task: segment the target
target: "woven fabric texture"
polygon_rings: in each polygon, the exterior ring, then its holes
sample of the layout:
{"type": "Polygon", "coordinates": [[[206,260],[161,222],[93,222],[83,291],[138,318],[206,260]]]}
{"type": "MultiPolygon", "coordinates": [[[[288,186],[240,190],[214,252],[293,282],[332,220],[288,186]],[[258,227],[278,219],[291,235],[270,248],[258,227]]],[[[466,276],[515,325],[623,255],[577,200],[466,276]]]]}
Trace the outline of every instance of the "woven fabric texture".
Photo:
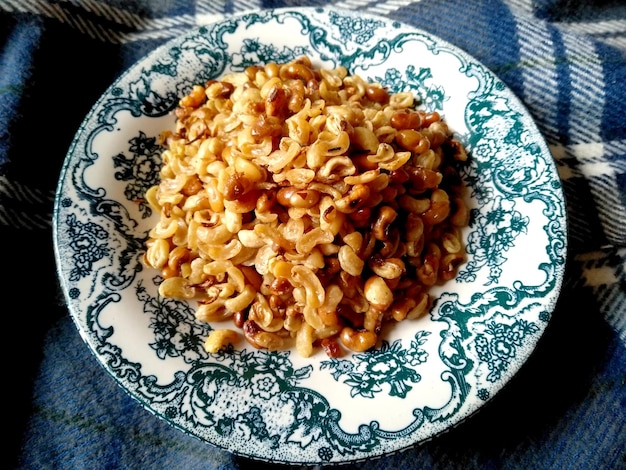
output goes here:
{"type": "MultiPolygon", "coordinates": [[[[529,110],[552,151],[564,187],[569,225],[569,249],[566,277],[555,313],[535,352],[511,382],[476,415],[430,442],[399,454],[343,467],[347,469],[552,469],[614,469],[626,467],[626,5],[618,1],[589,2],[570,0],[417,0],[357,0],[334,2],[307,0],[299,6],[329,5],[381,15],[419,27],[460,47],[485,64],[511,88],[529,110]]],[[[57,278],[52,242],[52,217],[54,194],[64,157],[83,118],[105,89],[125,70],[155,47],[195,26],[220,19],[235,12],[296,5],[290,1],[128,0],[0,1],[0,235],[8,264],[3,276],[5,335],[4,385],[9,424],[9,467],[28,469],[110,469],[123,468],[238,469],[275,467],[243,459],[192,438],[146,411],[108,376],[82,341],[68,313],[57,278]]]]}

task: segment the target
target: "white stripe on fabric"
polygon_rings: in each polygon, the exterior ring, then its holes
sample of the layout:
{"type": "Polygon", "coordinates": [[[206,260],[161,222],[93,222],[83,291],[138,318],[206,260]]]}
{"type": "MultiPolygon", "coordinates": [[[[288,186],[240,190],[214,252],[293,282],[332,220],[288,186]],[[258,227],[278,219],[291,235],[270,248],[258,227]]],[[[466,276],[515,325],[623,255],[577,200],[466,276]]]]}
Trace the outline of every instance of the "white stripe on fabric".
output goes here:
{"type": "Polygon", "coordinates": [[[337,8],[342,9],[355,10],[359,8],[360,7],[366,7],[369,2],[368,0],[346,0],[341,2],[337,2],[333,5],[337,8]]]}
{"type": "Polygon", "coordinates": [[[600,177],[594,177],[590,184],[591,191],[594,196],[599,217],[602,223],[604,231],[610,244],[618,246],[626,244],[626,215],[625,210],[621,204],[620,193],[619,189],[616,185],[616,179],[608,175],[604,175],[600,177]]]}
{"type": "Polygon", "coordinates": [[[102,26],[97,24],[90,21],[86,21],[79,15],[72,15],[70,23],[72,25],[82,33],[86,34],[91,37],[98,39],[102,41],[106,41],[111,35],[107,34],[102,31],[102,26]]]}
{"type": "Polygon", "coordinates": [[[626,152],[626,139],[604,142],[595,142],[576,144],[567,147],[557,144],[550,146],[551,152],[557,163],[557,168],[562,182],[574,178],[584,179],[587,183],[594,207],[608,243],[614,246],[626,246],[626,208],[623,204],[622,197],[624,188],[618,187],[617,174],[626,174],[626,162],[621,158],[611,158],[623,156],[626,152]]]}
{"type": "Polygon", "coordinates": [[[534,0],[510,0],[506,2],[506,3],[515,8],[519,9],[524,12],[528,14],[529,13],[534,13],[535,11],[534,4],[534,0]]]}
{"type": "Polygon", "coordinates": [[[40,14],[55,18],[65,23],[68,22],[68,18],[62,8],[59,4],[50,4],[49,2],[33,0],[15,0],[13,1],[9,0],[7,1],[0,1],[0,9],[13,13],[27,13],[40,14]]]}
{"type": "Polygon", "coordinates": [[[33,213],[22,211],[16,211],[1,204],[0,209],[0,225],[13,228],[14,229],[25,229],[29,230],[38,229],[49,229],[51,225],[51,214],[47,214],[43,215],[38,213],[33,213]]]}
{"type": "Polygon", "coordinates": [[[587,34],[618,34],[623,35],[626,30],[626,20],[620,20],[595,21],[575,22],[564,22],[556,23],[554,24],[573,32],[587,34]]]}
{"type": "Polygon", "coordinates": [[[566,173],[560,170],[560,176],[564,179],[578,176],[584,178],[588,183],[603,230],[610,243],[620,246],[626,244],[626,210],[621,200],[623,188],[619,188],[616,177],[617,173],[626,173],[626,162],[622,159],[614,159],[610,157],[624,155],[626,151],[626,139],[606,142],[594,142],[575,144],[561,149],[555,148],[554,155],[568,155],[575,158],[578,163],[566,173]]]}
{"type": "Polygon", "coordinates": [[[9,180],[4,176],[0,176],[0,195],[7,200],[13,200],[24,203],[38,204],[41,203],[48,203],[54,200],[54,193],[45,193],[37,189],[32,188],[17,182],[9,180]]]}
{"type": "Polygon", "coordinates": [[[623,140],[613,140],[602,142],[591,142],[572,145],[568,147],[571,155],[581,159],[607,159],[607,157],[626,154],[626,140],[622,139],[623,140]]]}
{"type": "Polygon", "coordinates": [[[605,142],[595,142],[576,144],[568,146],[564,146],[558,143],[550,144],[550,150],[555,160],[558,162],[563,160],[575,158],[577,162],[576,168],[569,167],[569,173],[566,175],[561,174],[562,179],[568,179],[568,177],[579,177],[585,174],[593,176],[594,171],[589,169],[584,168],[599,165],[606,165],[608,168],[602,174],[613,175],[620,173],[626,173],[626,161],[623,159],[615,159],[613,162],[610,157],[624,155],[626,155],[626,140],[615,140],[605,142]]]}
{"type": "MultiPolygon", "coordinates": [[[[174,17],[147,19],[110,7],[105,9],[95,8],[91,2],[87,2],[87,8],[83,9],[89,13],[99,15],[104,12],[104,18],[110,21],[139,30],[131,33],[120,32],[117,28],[105,28],[81,15],[68,15],[62,4],[51,4],[45,1],[21,0],[0,1],[0,9],[11,12],[39,14],[59,21],[95,39],[108,42],[117,43],[131,42],[149,39],[168,39],[180,35],[191,25],[195,25],[195,18],[191,15],[182,15],[174,17]]],[[[82,7],[83,2],[75,4],[82,7]]]]}
{"type": "Polygon", "coordinates": [[[618,48],[626,52],[626,37],[603,37],[598,39],[607,45],[618,48]]]}
{"type": "Polygon", "coordinates": [[[37,14],[36,7],[39,6],[47,13],[48,13],[50,17],[56,18],[65,23],[69,22],[69,19],[65,12],[60,5],[56,4],[50,4],[44,1],[42,2],[37,1],[32,3],[36,4],[32,6],[34,11],[33,12],[37,14]]]}
{"type": "MultiPolygon", "coordinates": [[[[619,335],[621,340],[626,343],[626,308],[619,308],[620,303],[617,299],[619,295],[623,306],[624,300],[622,290],[618,288],[614,290],[614,298],[608,299],[607,305],[617,306],[618,308],[605,308],[607,321],[615,328],[619,335]]],[[[622,280],[626,278],[626,248],[622,248],[618,250],[618,255],[623,261],[621,266],[616,269],[621,269],[621,276],[622,280]]]]}
{"type": "MultiPolygon", "coordinates": [[[[46,1],[36,0],[16,0],[12,1],[0,1],[0,9],[13,12],[18,12],[40,14],[50,17],[55,18],[64,23],[71,23],[71,19],[67,16],[63,3],[51,3],[46,1]]],[[[68,2],[83,10],[87,11],[105,19],[120,24],[134,27],[138,27],[141,23],[140,17],[129,12],[89,0],[74,1],[68,2]]]]}
{"type": "Polygon", "coordinates": [[[12,12],[31,12],[27,5],[23,5],[26,3],[32,3],[27,0],[23,1],[14,1],[6,0],[4,1],[0,1],[0,8],[5,11],[12,12]]]}
{"type": "Polygon", "coordinates": [[[197,13],[195,19],[196,25],[200,26],[214,23],[224,19],[225,15],[223,14],[197,13]]]}
{"type": "Polygon", "coordinates": [[[384,14],[388,14],[394,12],[407,5],[413,3],[418,3],[413,1],[407,0],[389,0],[391,1],[384,2],[377,5],[370,9],[373,13],[384,14]]]}
{"type": "Polygon", "coordinates": [[[258,9],[262,9],[262,2],[259,0],[235,0],[233,3],[235,12],[239,12],[258,9]]]}
{"type": "MultiPolygon", "coordinates": [[[[354,10],[367,9],[371,2],[371,0],[345,0],[340,2],[337,2],[333,5],[337,8],[341,9],[354,10]]],[[[367,12],[371,14],[371,11],[367,12]]]]}
{"type": "Polygon", "coordinates": [[[93,0],[81,0],[79,1],[73,0],[72,3],[84,10],[90,12],[115,23],[129,26],[139,28],[142,22],[140,17],[128,11],[110,6],[93,0]]]}
{"type": "Polygon", "coordinates": [[[568,69],[570,78],[571,92],[569,99],[570,112],[569,117],[569,137],[572,143],[586,143],[599,141],[602,119],[602,114],[605,104],[603,73],[602,65],[592,42],[587,40],[580,40],[568,34],[563,34],[562,38],[568,60],[568,69]]]}
{"type": "Polygon", "coordinates": [[[184,17],[178,17],[183,21],[176,27],[170,27],[166,29],[149,29],[144,31],[120,34],[117,35],[117,42],[122,43],[128,43],[147,40],[165,40],[179,36],[189,31],[189,27],[196,25],[194,18],[186,14],[184,17]]]}
{"type": "Polygon", "coordinates": [[[610,264],[607,260],[607,253],[599,251],[581,254],[575,256],[576,261],[583,263],[583,276],[585,280],[585,285],[595,290],[597,298],[602,301],[601,309],[605,312],[604,318],[615,330],[622,341],[626,341],[626,310],[618,307],[624,302],[617,299],[621,294],[621,290],[619,286],[620,280],[626,278],[626,248],[617,249],[616,258],[623,260],[620,265],[614,267],[604,267],[610,264]],[[608,305],[618,308],[605,308],[608,305]]]}
{"type": "Polygon", "coordinates": [[[558,74],[555,59],[554,45],[551,34],[544,22],[530,22],[514,16],[517,27],[521,66],[520,70],[522,75],[523,89],[521,97],[531,113],[541,125],[543,133],[548,140],[556,140],[558,133],[558,104],[559,100],[558,87],[558,74]]]}
{"type": "Polygon", "coordinates": [[[225,8],[224,2],[219,2],[208,0],[197,0],[195,3],[196,16],[215,15],[220,14],[222,16],[225,8]]]}
{"type": "Polygon", "coordinates": [[[173,17],[151,18],[143,18],[140,26],[144,29],[164,29],[174,27],[178,27],[182,25],[186,25],[193,24],[193,15],[189,14],[183,14],[185,15],[171,16],[173,17]]]}
{"type": "MultiPolygon", "coordinates": [[[[614,140],[605,142],[605,147],[607,151],[607,156],[620,156],[626,155],[626,139],[621,140],[614,140]]],[[[621,158],[617,162],[613,162],[617,167],[621,169],[621,172],[626,173],[626,159],[621,158]]]]}
{"type": "Polygon", "coordinates": [[[570,147],[574,156],[580,160],[585,160],[598,159],[603,157],[604,153],[604,142],[587,142],[589,143],[584,143],[573,145],[570,147]]]}
{"type": "Polygon", "coordinates": [[[409,4],[418,2],[421,0],[390,0],[376,4],[370,0],[347,0],[335,3],[334,6],[340,8],[351,10],[359,10],[366,9],[368,13],[383,15],[387,15],[409,4]]]}

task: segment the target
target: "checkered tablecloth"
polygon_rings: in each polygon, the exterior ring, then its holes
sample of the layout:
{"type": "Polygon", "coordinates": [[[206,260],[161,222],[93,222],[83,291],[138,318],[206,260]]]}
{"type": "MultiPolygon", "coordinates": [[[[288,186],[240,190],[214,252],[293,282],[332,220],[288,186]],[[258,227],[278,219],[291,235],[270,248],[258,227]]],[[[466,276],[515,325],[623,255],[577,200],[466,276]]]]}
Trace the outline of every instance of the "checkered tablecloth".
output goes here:
{"type": "MultiPolygon", "coordinates": [[[[556,311],[534,354],[512,381],[476,415],[436,439],[403,453],[344,468],[377,469],[426,468],[549,469],[626,469],[626,4],[618,1],[591,2],[568,0],[455,1],[451,0],[349,0],[332,3],[335,7],[374,13],[417,26],[466,50],[497,74],[526,105],[551,148],[563,183],[568,212],[570,238],[566,278],[556,311]]],[[[70,318],[56,277],[51,226],[54,192],[63,160],[74,135],[91,106],[119,74],[157,46],[197,25],[217,20],[233,12],[295,5],[289,1],[57,0],[0,0],[0,233],[5,261],[2,276],[4,330],[3,388],[10,468],[108,469],[125,468],[221,469],[274,468],[235,456],[185,435],[143,409],[110,378],[85,346],[70,318]]],[[[332,2],[308,0],[301,6],[324,5],[332,2]]]]}

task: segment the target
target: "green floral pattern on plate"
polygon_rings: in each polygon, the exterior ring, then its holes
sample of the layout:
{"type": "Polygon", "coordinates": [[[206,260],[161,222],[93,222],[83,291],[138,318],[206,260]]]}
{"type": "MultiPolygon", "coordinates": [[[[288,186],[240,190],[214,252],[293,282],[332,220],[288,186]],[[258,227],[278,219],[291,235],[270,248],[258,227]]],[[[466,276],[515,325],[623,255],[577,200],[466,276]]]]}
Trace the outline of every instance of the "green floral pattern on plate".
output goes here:
{"type": "Polygon", "coordinates": [[[408,349],[403,348],[399,340],[394,341],[391,345],[385,340],[380,348],[364,354],[355,354],[349,359],[333,359],[321,361],[320,369],[331,368],[333,378],[338,381],[341,377],[346,376],[344,383],[352,388],[350,393],[351,397],[358,395],[367,398],[374,398],[375,394],[383,391],[383,387],[387,387],[389,395],[404,398],[412,388],[410,384],[419,382],[422,378],[415,368],[420,364],[425,363],[428,357],[428,352],[421,348],[430,332],[426,331],[419,331],[411,342],[408,349]]]}
{"type": "Polygon", "coordinates": [[[350,462],[395,452],[430,438],[474,413],[510,379],[531,352],[549,320],[562,282],[566,248],[566,227],[561,185],[548,149],[525,109],[499,80],[467,54],[431,35],[387,19],[330,9],[290,8],[238,15],[192,31],[154,51],[119,78],[96,103],[76,134],[60,177],[54,213],[55,248],[60,277],[71,314],[82,337],[111,376],[146,408],[185,432],[236,453],[263,460],[300,464],[350,462]],[[379,81],[394,91],[412,90],[419,98],[422,109],[440,112],[471,153],[461,175],[470,188],[467,198],[472,221],[463,234],[469,256],[456,279],[433,290],[437,299],[428,317],[390,327],[375,350],[331,360],[322,353],[306,360],[291,351],[263,352],[240,344],[209,356],[202,347],[203,339],[213,326],[195,322],[192,304],[158,297],[159,277],[143,268],[140,256],[154,215],[140,196],[155,180],[160,161],[159,132],[175,123],[171,111],[190,86],[257,63],[286,61],[305,53],[321,67],[343,66],[369,80],[379,81]]]}

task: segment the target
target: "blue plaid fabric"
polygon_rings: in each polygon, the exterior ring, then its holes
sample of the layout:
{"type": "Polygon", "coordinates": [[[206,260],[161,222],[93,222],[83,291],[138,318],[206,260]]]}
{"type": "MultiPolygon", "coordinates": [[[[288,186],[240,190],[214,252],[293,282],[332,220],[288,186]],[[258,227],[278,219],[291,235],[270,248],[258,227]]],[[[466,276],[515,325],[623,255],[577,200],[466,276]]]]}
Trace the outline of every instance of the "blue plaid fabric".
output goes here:
{"type": "MultiPolygon", "coordinates": [[[[567,273],[559,303],[544,337],[522,371],[479,413],[443,435],[407,452],[343,468],[376,469],[428,468],[547,469],[613,469],[626,467],[626,5],[619,1],[590,2],[570,0],[420,0],[350,0],[332,3],[337,7],[374,13],[414,25],[460,46],[489,67],[519,96],[538,124],[553,153],[564,187],[568,211],[570,238],[567,273]]],[[[119,74],[153,48],[193,27],[241,10],[294,6],[292,1],[146,0],[0,0],[0,234],[7,261],[3,275],[4,309],[4,393],[9,426],[9,465],[13,468],[109,469],[122,468],[246,469],[274,467],[243,459],[189,437],[147,412],[106,375],[81,340],[67,312],[57,280],[52,247],[51,218],[55,186],[69,144],[90,107],[119,74]]],[[[307,0],[299,6],[323,5],[330,2],[307,0]]]]}

